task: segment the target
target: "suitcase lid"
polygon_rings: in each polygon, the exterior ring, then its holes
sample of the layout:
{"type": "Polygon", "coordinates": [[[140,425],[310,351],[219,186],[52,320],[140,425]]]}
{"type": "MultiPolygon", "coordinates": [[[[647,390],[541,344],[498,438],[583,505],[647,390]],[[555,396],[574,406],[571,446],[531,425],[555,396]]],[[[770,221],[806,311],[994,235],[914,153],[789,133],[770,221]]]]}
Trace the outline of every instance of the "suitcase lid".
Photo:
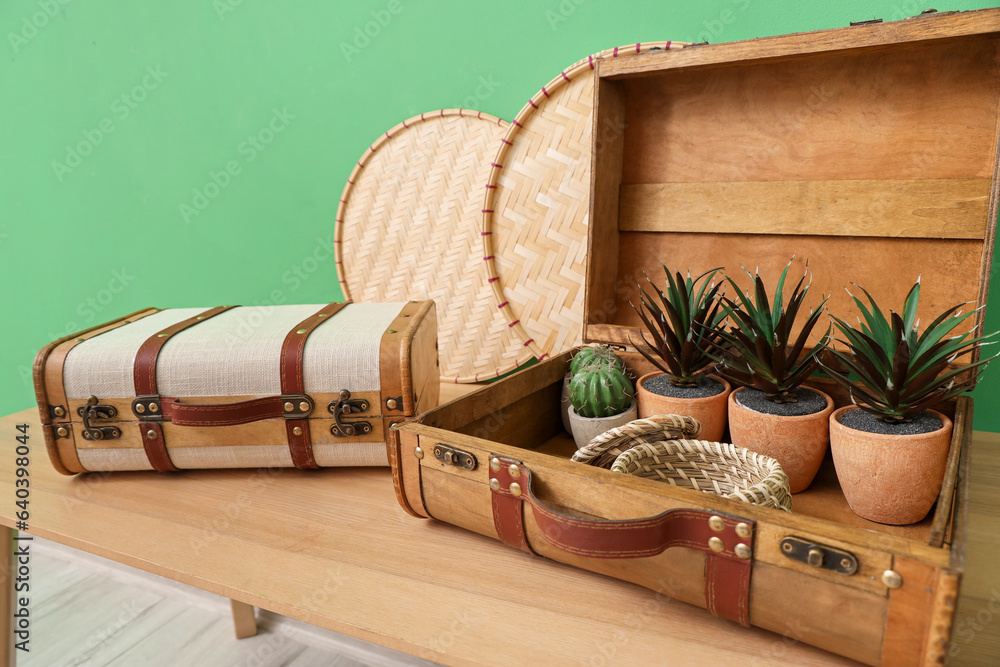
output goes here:
{"type": "MultiPolygon", "coordinates": [[[[857,310],[844,288],[855,282],[869,290],[882,307],[898,310],[917,277],[922,275],[920,317],[931,317],[960,302],[986,304],[996,223],[998,195],[998,117],[1000,110],[1000,8],[976,11],[921,15],[899,21],[670,51],[598,61],[595,96],[594,141],[584,328],[584,340],[628,346],[642,325],[632,308],[643,272],[662,285],[661,259],[672,269],[697,274],[722,265],[744,290],[752,283],[739,266],[758,271],[770,289],[792,256],[791,279],[807,266],[814,279],[806,307],[830,294],[829,311],[852,320],[857,310]]],[[[980,309],[972,326],[981,333],[985,314],[980,309]]]]}

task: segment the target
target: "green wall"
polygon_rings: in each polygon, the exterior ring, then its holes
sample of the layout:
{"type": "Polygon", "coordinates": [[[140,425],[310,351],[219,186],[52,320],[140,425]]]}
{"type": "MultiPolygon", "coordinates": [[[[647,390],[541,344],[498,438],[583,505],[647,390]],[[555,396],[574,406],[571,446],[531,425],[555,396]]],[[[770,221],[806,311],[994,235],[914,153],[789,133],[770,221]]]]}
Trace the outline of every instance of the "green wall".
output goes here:
{"type": "MultiPolygon", "coordinates": [[[[375,137],[401,120],[424,111],[453,107],[476,108],[510,120],[539,87],[575,60],[612,45],[667,39],[718,42],[843,26],[854,20],[903,18],[927,7],[908,0],[818,3],[783,0],[513,0],[491,3],[462,0],[284,0],[175,0],[171,2],[7,0],[0,4],[0,122],[0,305],[4,333],[0,349],[0,415],[34,405],[30,371],[35,351],[52,339],[144,307],[324,302],[340,298],[331,246],[338,197],[355,160],[375,137]]],[[[977,394],[976,428],[1000,431],[1000,367],[989,370],[977,394]]],[[[991,3],[969,0],[934,4],[938,10],[986,8],[991,3]]],[[[1000,329],[1000,290],[988,307],[988,328],[1000,329]]]]}

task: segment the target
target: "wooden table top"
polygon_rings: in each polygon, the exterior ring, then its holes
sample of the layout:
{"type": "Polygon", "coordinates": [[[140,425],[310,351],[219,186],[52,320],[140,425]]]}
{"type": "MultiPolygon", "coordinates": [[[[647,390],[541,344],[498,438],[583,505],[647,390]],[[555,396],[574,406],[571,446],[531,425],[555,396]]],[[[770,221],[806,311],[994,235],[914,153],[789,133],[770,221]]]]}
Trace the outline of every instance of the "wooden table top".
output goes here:
{"type": "MultiPolygon", "coordinates": [[[[527,555],[494,541],[442,523],[411,518],[397,506],[388,469],[259,470],[93,474],[68,477],[56,473],[48,461],[35,409],[0,418],[0,524],[14,527],[14,452],[17,423],[29,423],[31,458],[30,533],[316,625],[442,663],[504,665],[520,661],[537,664],[662,664],[765,665],[849,665],[850,661],[763,630],[743,628],[637,586],[527,555]]],[[[1000,655],[1000,595],[991,608],[988,602],[996,591],[995,559],[983,560],[1000,542],[1000,454],[994,445],[988,466],[976,459],[980,488],[974,488],[968,577],[958,614],[996,613],[998,622],[966,628],[972,636],[958,639],[959,664],[986,664],[976,656],[1000,655]]]]}

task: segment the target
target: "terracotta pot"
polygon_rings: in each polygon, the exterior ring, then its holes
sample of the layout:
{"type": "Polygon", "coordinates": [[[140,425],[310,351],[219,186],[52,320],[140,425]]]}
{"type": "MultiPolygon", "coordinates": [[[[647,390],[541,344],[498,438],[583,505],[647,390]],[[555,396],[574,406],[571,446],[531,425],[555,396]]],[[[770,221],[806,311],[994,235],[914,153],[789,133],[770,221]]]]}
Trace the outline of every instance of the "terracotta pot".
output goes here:
{"type": "Polygon", "coordinates": [[[836,410],[829,418],[832,453],[838,477],[845,496],[852,510],[861,517],[883,524],[901,525],[919,522],[927,515],[937,498],[941,488],[951,440],[952,422],[947,416],[935,411],[930,411],[942,421],[942,428],[932,432],[912,435],[890,435],[860,431],[841,424],[838,419],[848,411],[859,409],[853,405],[836,410]]]}
{"type": "Polygon", "coordinates": [[[742,388],[732,392],[729,397],[729,426],[732,443],[778,460],[789,479],[791,493],[803,492],[812,482],[824,458],[829,442],[829,418],[834,409],[834,403],[828,395],[811,387],[805,387],[821,395],[826,401],[826,407],[816,413],[800,416],[785,416],[760,413],[742,406],[737,400],[742,388]]]}
{"type": "Polygon", "coordinates": [[[647,379],[663,375],[660,371],[641,376],[637,383],[638,418],[645,418],[653,415],[672,414],[692,417],[698,420],[702,428],[698,438],[704,440],[718,442],[722,439],[727,423],[727,401],[731,391],[731,385],[721,377],[708,376],[724,385],[724,391],[714,396],[699,398],[675,398],[654,393],[644,389],[643,384],[647,379]]]}
{"type": "Polygon", "coordinates": [[[591,418],[579,416],[571,405],[569,409],[569,419],[571,427],[571,431],[578,449],[588,444],[591,440],[607,431],[637,419],[637,402],[633,399],[629,409],[617,415],[591,418]]]}

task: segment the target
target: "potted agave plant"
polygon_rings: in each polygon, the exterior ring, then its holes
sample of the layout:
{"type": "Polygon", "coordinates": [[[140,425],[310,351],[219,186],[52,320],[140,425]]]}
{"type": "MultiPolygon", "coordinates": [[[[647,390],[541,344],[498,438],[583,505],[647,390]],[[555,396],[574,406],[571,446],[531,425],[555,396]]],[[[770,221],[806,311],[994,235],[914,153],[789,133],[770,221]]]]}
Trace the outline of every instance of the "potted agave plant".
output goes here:
{"type": "Polygon", "coordinates": [[[623,372],[627,372],[623,361],[608,345],[595,345],[581,348],[573,357],[570,363],[568,371],[564,379],[561,397],[561,414],[563,425],[566,431],[572,433],[569,418],[569,411],[572,406],[570,399],[570,383],[574,375],[587,365],[595,361],[603,361],[611,364],[623,372]]]}
{"type": "Polygon", "coordinates": [[[639,418],[662,414],[676,414],[690,416],[699,421],[702,428],[699,437],[711,441],[721,441],[726,426],[727,400],[732,388],[725,379],[707,374],[713,368],[713,359],[707,352],[709,347],[724,347],[720,332],[726,319],[719,291],[722,285],[714,280],[720,268],[708,271],[693,279],[689,274],[685,280],[678,271],[674,274],[663,264],[667,280],[665,292],[645,276],[656,298],[640,286],[640,306],[630,303],[641,319],[649,336],[641,334],[643,345],[629,340],[642,355],[659,370],[640,377],[636,384],[639,418]]]}
{"type": "Polygon", "coordinates": [[[633,394],[633,386],[623,366],[606,359],[593,359],[580,366],[570,382],[570,399],[572,406],[569,412],[571,432],[579,449],[601,434],[637,418],[637,409],[633,394]]]}
{"type": "Polygon", "coordinates": [[[946,415],[929,408],[973,389],[986,364],[994,357],[955,367],[955,358],[975,352],[985,338],[949,334],[976,311],[961,314],[963,303],[945,311],[920,331],[917,316],[920,287],[919,278],[905,299],[901,315],[891,311],[888,319],[868,292],[861,287],[868,304],[851,295],[862,315],[857,328],[838,318],[832,319],[845,340],[840,340],[847,352],[830,348],[823,366],[832,379],[849,390],[853,405],[839,409],[830,416],[831,448],[841,487],[854,513],[878,523],[900,525],[918,522],[926,516],[940,492],[951,439],[952,424],[946,415]]]}
{"type": "Polygon", "coordinates": [[[809,338],[824,309],[826,298],[807,317],[794,340],[791,332],[810,288],[803,275],[784,306],[783,292],[790,261],[781,274],[773,298],[769,299],[761,276],[747,274],[754,282],[753,295],[743,293],[731,278],[725,278],[736,291],[737,301],[722,297],[727,312],[735,325],[718,335],[729,348],[715,347],[717,373],[739,387],[729,395],[729,428],[732,443],[778,460],[788,476],[792,494],[805,490],[813,480],[823,460],[829,441],[828,419],[834,408],[832,398],[819,390],[801,386],[817,367],[817,357],[829,340],[830,328],[807,350],[809,338]]]}

